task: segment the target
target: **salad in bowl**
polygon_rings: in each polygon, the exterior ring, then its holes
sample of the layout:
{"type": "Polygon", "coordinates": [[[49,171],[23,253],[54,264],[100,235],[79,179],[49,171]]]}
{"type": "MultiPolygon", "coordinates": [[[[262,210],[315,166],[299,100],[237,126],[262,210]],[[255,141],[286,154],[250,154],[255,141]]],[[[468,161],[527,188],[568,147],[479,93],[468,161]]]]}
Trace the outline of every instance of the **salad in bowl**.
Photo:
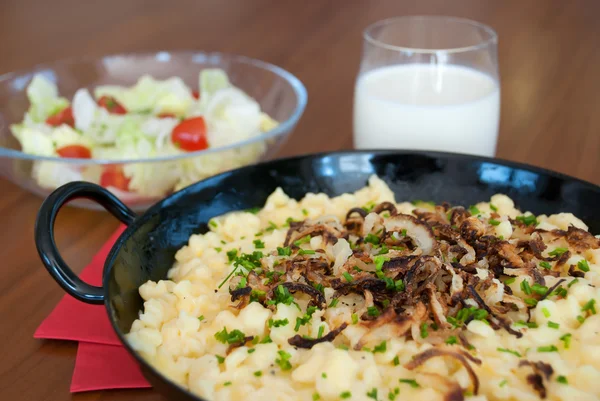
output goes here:
{"type": "MultiPolygon", "coordinates": [[[[141,74],[133,84],[116,84],[82,85],[69,97],[62,94],[55,76],[43,72],[34,73],[24,90],[29,105],[22,118],[9,125],[10,134],[18,143],[17,149],[9,150],[32,162],[26,170],[32,183],[42,195],[70,181],[89,181],[105,187],[131,206],[142,209],[173,192],[215,174],[259,161],[273,151],[298,120],[306,102],[304,88],[295,77],[273,66],[263,63],[291,81],[298,97],[296,107],[286,120],[281,120],[282,114],[274,101],[255,97],[236,84],[225,68],[231,69],[232,59],[223,68],[214,61],[197,69],[195,82],[187,82],[180,76],[155,77],[151,74],[141,74]]],[[[249,87],[255,92],[259,91],[262,78],[249,87]]],[[[236,62],[261,63],[254,60],[242,58],[236,62]]],[[[233,68],[234,77],[240,77],[240,71],[233,68]]]]}

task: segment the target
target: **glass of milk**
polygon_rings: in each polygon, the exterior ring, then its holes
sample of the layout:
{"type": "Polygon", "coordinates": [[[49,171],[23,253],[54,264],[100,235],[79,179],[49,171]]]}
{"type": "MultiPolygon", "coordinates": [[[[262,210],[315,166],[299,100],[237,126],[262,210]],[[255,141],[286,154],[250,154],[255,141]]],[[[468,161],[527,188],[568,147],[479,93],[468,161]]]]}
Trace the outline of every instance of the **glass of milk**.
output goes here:
{"type": "Polygon", "coordinates": [[[410,16],[382,20],[368,27],[364,32],[363,54],[359,74],[356,81],[354,104],[354,142],[356,148],[384,148],[433,150],[491,156],[495,155],[498,132],[500,108],[500,95],[497,56],[497,35],[491,28],[474,21],[457,18],[434,16],[410,16]]]}

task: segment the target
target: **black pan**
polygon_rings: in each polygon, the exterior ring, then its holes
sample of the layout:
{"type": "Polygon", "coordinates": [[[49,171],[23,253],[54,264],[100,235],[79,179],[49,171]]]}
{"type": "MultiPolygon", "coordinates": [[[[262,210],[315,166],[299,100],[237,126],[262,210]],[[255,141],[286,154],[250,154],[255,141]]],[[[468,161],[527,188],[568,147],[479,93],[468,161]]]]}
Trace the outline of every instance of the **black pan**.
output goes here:
{"type": "Polygon", "coordinates": [[[488,158],[433,152],[395,151],[357,151],[311,155],[273,161],[243,168],[212,177],[176,193],[150,208],[145,214],[138,216],[105,189],[91,183],[73,182],[57,189],[44,202],[38,214],[35,231],[36,245],[41,258],[48,271],[67,293],[84,302],[105,305],[114,330],[129,352],[135,357],[145,376],[155,389],[172,399],[193,400],[200,399],[169,380],[149,365],[129,347],[124,337],[143,306],[137,288],[146,281],[164,279],[174,260],[174,253],[184,245],[192,234],[206,232],[209,219],[227,212],[263,206],[269,194],[279,187],[297,200],[309,192],[323,192],[331,196],[354,191],[366,185],[369,175],[377,174],[390,185],[398,200],[431,200],[437,202],[447,201],[453,204],[468,205],[487,200],[495,193],[504,193],[511,197],[521,210],[541,214],[572,212],[589,226],[592,233],[600,233],[600,187],[574,178],[530,166],[488,158]],[[66,264],[57,250],[53,232],[56,215],[65,203],[76,198],[87,198],[99,203],[128,227],[115,243],[105,263],[102,287],[95,287],[81,281],[66,264]]]}

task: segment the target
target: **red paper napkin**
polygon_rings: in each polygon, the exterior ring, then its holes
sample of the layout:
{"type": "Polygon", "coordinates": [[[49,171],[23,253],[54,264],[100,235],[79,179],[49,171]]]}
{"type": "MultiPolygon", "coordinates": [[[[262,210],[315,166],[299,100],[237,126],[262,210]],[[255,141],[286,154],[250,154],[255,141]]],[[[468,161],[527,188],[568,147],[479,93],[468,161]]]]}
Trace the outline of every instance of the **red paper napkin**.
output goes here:
{"type": "MultiPolygon", "coordinates": [[[[69,295],[65,295],[51,313],[40,325],[34,334],[34,338],[80,341],[70,391],[75,392],[122,388],[146,388],[150,386],[143,377],[136,363],[121,344],[110,323],[104,306],[87,304],[76,300],[69,295]]],[[[103,268],[105,260],[114,243],[126,227],[122,225],[102,247],[89,264],[82,272],[80,276],[84,281],[94,285],[101,285],[103,268]]]]}

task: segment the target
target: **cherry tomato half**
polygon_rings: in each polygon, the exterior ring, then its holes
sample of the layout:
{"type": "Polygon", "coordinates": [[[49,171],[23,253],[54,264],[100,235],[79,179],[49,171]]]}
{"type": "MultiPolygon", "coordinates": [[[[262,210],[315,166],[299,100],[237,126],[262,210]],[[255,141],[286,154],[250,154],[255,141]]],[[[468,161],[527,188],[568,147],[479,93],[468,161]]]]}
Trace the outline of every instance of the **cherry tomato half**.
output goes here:
{"type": "Polygon", "coordinates": [[[192,91],[192,95],[197,101],[200,97],[200,95],[199,91],[192,91]]]}
{"type": "Polygon", "coordinates": [[[113,187],[124,191],[128,191],[130,179],[124,175],[122,167],[118,165],[108,165],[104,167],[104,170],[100,178],[100,185],[104,187],[113,187]]]}
{"type": "Polygon", "coordinates": [[[66,108],[51,116],[46,119],[46,123],[52,126],[59,126],[63,124],[66,124],[72,127],[74,127],[75,124],[72,109],[70,106],[66,108]]]}
{"type": "Polygon", "coordinates": [[[58,155],[63,158],[84,158],[88,159],[92,157],[91,150],[85,146],[81,145],[68,145],[57,149],[58,155]]]}
{"type": "Polygon", "coordinates": [[[99,106],[105,108],[109,113],[116,114],[126,114],[127,110],[114,98],[109,96],[102,96],[98,101],[99,106]]]}
{"type": "Polygon", "coordinates": [[[203,117],[196,117],[194,118],[186,119],[178,124],[173,130],[171,134],[171,139],[173,143],[181,149],[187,151],[196,151],[208,148],[208,144],[206,136],[206,125],[203,117]]]}

